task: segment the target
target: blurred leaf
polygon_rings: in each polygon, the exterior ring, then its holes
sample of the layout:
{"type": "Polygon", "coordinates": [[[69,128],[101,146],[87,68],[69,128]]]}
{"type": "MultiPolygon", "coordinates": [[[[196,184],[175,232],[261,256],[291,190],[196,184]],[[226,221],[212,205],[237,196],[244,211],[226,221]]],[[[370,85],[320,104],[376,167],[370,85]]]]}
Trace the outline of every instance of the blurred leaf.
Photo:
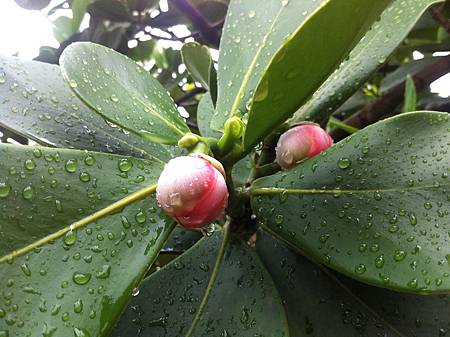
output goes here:
{"type": "Polygon", "coordinates": [[[216,102],[217,98],[217,76],[213,61],[208,47],[202,45],[196,42],[191,42],[183,45],[181,52],[183,61],[194,80],[201,83],[204,88],[210,92],[210,97],[212,98],[212,102],[216,102]]]}
{"type": "Polygon", "coordinates": [[[121,129],[108,125],[102,117],[94,112],[75,96],[62,78],[59,67],[35,61],[23,61],[14,57],[0,57],[0,125],[10,129],[39,143],[55,147],[69,147],[103,152],[123,154],[149,158],[154,156],[163,160],[170,160],[170,154],[162,145],[145,141],[140,137],[133,134],[126,134],[121,129]]]}
{"type": "Polygon", "coordinates": [[[32,10],[40,10],[48,6],[51,0],[15,0],[16,3],[20,6],[25,9],[32,10]]]}
{"type": "Polygon", "coordinates": [[[162,69],[166,69],[169,68],[169,64],[165,53],[166,53],[166,49],[162,48],[161,46],[157,44],[153,50],[152,56],[154,60],[157,67],[162,69]]]}
{"type": "Polygon", "coordinates": [[[72,19],[66,16],[60,16],[54,20],[53,23],[54,24],[53,33],[56,40],[60,43],[68,39],[71,35],[77,31],[73,29],[72,19]]]}
{"type": "Polygon", "coordinates": [[[211,119],[214,113],[214,108],[212,100],[209,92],[206,92],[200,100],[198,105],[197,112],[197,122],[199,130],[202,136],[207,137],[220,138],[221,133],[215,131],[211,129],[210,125],[211,119]]]}
{"type": "Polygon", "coordinates": [[[406,82],[405,88],[404,101],[404,105],[402,111],[404,113],[409,112],[416,111],[417,98],[417,94],[415,85],[414,81],[412,77],[408,75],[406,82]]]}
{"type": "Polygon", "coordinates": [[[323,122],[344,102],[359,88],[365,83],[376,69],[381,66],[404,39],[428,7],[433,4],[441,2],[441,0],[394,0],[382,14],[380,20],[374,23],[372,27],[365,36],[350,53],[348,57],[314,94],[307,104],[297,111],[292,121],[293,123],[304,120],[310,120],[318,122],[323,122]]]}
{"type": "Polygon", "coordinates": [[[196,8],[208,22],[212,25],[216,24],[221,21],[223,21],[227,13],[228,6],[230,1],[228,0],[189,0],[196,8]]]}
{"type": "Polygon", "coordinates": [[[407,292],[422,293],[441,293],[450,290],[450,280],[448,276],[448,251],[436,247],[446,247],[449,236],[445,224],[450,214],[447,199],[450,195],[448,189],[448,163],[450,159],[447,147],[450,126],[448,114],[435,112],[419,112],[403,114],[372,125],[354,134],[329,149],[324,153],[308,160],[289,171],[256,180],[251,189],[253,209],[264,229],[285,240],[312,258],[326,264],[336,270],[365,283],[407,292]]]}
{"type": "Polygon", "coordinates": [[[73,18],[72,19],[72,31],[77,32],[84,17],[88,6],[91,2],[96,0],[72,0],[72,1],[71,5],[73,18]]]}
{"type": "Polygon", "coordinates": [[[152,54],[156,45],[156,40],[151,39],[153,40],[142,41],[138,41],[138,45],[135,47],[128,50],[127,56],[136,61],[142,61],[150,59],[152,56],[152,54]]]}
{"type": "Polygon", "coordinates": [[[131,22],[135,19],[131,16],[130,10],[125,1],[117,0],[96,0],[88,6],[88,11],[91,16],[98,18],[102,18],[107,20],[127,22],[131,22]]]}
{"type": "Polygon", "coordinates": [[[110,337],[129,337],[142,335],[155,337],[170,336],[236,336],[243,337],[266,336],[288,336],[285,314],[278,294],[270,277],[254,251],[238,240],[229,238],[227,234],[217,233],[211,237],[205,237],[184,254],[149,277],[140,287],[139,295],[134,297],[110,337]]]}
{"type": "Polygon", "coordinates": [[[202,233],[197,230],[189,230],[184,228],[180,226],[177,226],[172,233],[165,245],[162,251],[165,252],[170,252],[181,253],[187,250],[192,247],[195,243],[203,237],[202,233]]]}
{"type": "MultiPolygon", "coordinates": [[[[349,49],[360,40],[370,25],[378,19],[379,15],[388,4],[389,0],[378,1],[364,0],[332,0],[325,3],[302,24],[285,42],[271,61],[256,89],[248,117],[247,127],[244,136],[244,151],[248,151],[259,142],[276,127],[292,116],[299,107],[304,104],[326,79],[329,74],[334,70],[348,53],[349,49]]],[[[289,11],[295,8],[290,8],[290,3],[286,7],[289,11]]],[[[232,110],[231,115],[236,114],[236,110],[232,110]]]]}
{"type": "Polygon", "coordinates": [[[96,44],[79,42],[72,44],[64,50],[60,60],[63,75],[76,93],[100,115],[123,128],[153,142],[168,144],[175,144],[189,129],[177,109],[172,99],[162,85],[149,73],[143,68],[127,57],[112,50],[96,44]]]}

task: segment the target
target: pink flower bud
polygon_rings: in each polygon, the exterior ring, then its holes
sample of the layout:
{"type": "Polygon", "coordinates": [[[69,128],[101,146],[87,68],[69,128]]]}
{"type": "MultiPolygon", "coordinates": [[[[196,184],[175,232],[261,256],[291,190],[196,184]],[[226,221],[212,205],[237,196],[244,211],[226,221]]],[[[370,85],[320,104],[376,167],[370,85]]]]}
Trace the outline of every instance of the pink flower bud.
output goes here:
{"type": "Polygon", "coordinates": [[[278,163],[283,169],[287,169],[291,168],[301,161],[314,156],[325,150],[333,144],[333,140],[326,131],[314,124],[302,124],[292,128],[280,136],[276,149],[276,159],[278,163]]]}
{"type": "Polygon", "coordinates": [[[174,219],[183,226],[187,228],[197,228],[206,225],[222,216],[228,203],[228,192],[224,176],[224,170],[221,164],[213,158],[202,154],[194,154],[196,155],[178,157],[171,160],[167,163],[159,178],[156,193],[156,197],[160,206],[174,219]]]}

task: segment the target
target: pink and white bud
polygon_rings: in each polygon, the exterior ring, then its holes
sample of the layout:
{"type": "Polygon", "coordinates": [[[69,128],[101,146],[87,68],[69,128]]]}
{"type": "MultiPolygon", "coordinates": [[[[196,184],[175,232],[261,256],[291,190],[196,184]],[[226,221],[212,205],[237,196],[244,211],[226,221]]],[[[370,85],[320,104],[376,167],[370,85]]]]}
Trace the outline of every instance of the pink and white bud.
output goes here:
{"type": "Polygon", "coordinates": [[[314,156],[325,150],[333,144],[333,140],[325,130],[314,124],[302,124],[294,127],[282,134],[278,141],[276,149],[276,158],[277,162],[283,169],[287,169],[291,168],[301,161],[314,156]]]}
{"type": "Polygon", "coordinates": [[[159,204],[171,217],[183,226],[187,228],[197,228],[206,225],[219,218],[223,215],[228,203],[228,192],[225,180],[225,174],[222,166],[218,161],[211,157],[203,154],[196,154],[189,156],[183,156],[172,159],[166,165],[158,180],[158,185],[156,191],[156,197],[159,204]]]}

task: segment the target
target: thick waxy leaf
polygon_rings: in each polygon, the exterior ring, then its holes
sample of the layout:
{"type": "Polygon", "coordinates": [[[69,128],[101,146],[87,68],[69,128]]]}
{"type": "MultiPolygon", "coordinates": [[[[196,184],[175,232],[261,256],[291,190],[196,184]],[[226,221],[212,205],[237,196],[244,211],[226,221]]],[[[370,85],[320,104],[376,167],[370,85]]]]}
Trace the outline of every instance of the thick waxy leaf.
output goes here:
{"type": "Polygon", "coordinates": [[[129,131],[139,135],[151,141],[168,144],[175,144],[189,130],[170,96],[159,82],[149,73],[135,62],[123,55],[105,47],[91,43],[82,42],[73,44],[66,48],[60,60],[62,73],[74,91],[87,103],[103,117],[129,131]]]}
{"type": "MultiPolygon", "coordinates": [[[[349,49],[362,37],[368,25],[372,24],[391,0],[374,1],[370,0],[331,0],[326,2],[314,13],[291,35],[287,39],[274,56],[257,87],[249,113],[247,129],[244,138],[244,148],[248,151],[276,127],[293,115],[296,110],[304,103],[325,80],[328,75],[334,70],[348,53],[349,49]]],[[[294,10],[287,4],[287,10],[294,10]]]]}
{"type": "Polygon", "coordinates": [[[197,110],[197,124],[200,132],[202,136],[207,137],[211,137],[218,138],[221,134],[211,129],[210,124],[211,119],[214,113],[214,106],[211,97],[209,93],[205,93],[199,102],[197,110]]]}
{"type": "Polygon", "coordinates": [[[201,232],[196,230],[187,230],[180,226],[177,226],[172,233],[170,237],[164,246],[163,251],[168,253],[173,252],[178,253],[183,252],[193,246],[202,236],[201,232]]]}
{"type": "Polygon", "coordinates": [[[104,119],[89,108],[73,94],[62,78],[59,67],[35,61],[24,61],[17,58],[0,56],[0,124],[42,144],[59,147],[70,147],[105,152],[110,152],[145,157],[153,156],[166,160],[171,157],[162,145],[147,142],[133,134],[126,134],[118,128],[114,128],[107,124],[104,119]]]}
{"type": "Polygon", "coordinates": [[[260,235],[256,245],[258,253],[270,273],[283,300],[285,306],[289,324],[291,337],[315,336],[326,337],[344,336],[349,337],[373,336],[396,337],[416,336],[415,337],[445,336],[450,324],[449,296],[426,296],[397,293],[380,288],[365,285],[342,276],[338,278],[329,270],[316,266],[305,258],[289,250],[280,242],[271,238],[267,235],[260,235]]]}
{"type": "Polygon", "coordinates": [[[257,180],[251,190],[253,208],[265,229],[288,241],[313,258],[322,262],[339,271],[364,282],[403,291],[427,293],[449,291],[450,287],[449,266],[450,252],[447,248],[449,239],[449,207],[446,201],[450,196],[448,177],[450,124],[446,113],[421,112],[404,114],[378,123],[352,135],[323,154],[308,160],[290,171],[257,180]]]}
{"type": "Polygon", "coordinates": [[[22,247],[71,224],[71,223],[107,206],[133,192],[155,183],[163,167],[163,162],[143,160],[122,156],[83,151],[0,144],[0,256],[8,252],[22,247]]]}
{"type": "Polygon", "coordinates": [[[146,336],[160,337],[165,336],[236,336],[242,337],[269,336],[277,337],[288,336],[285,314],[278,294],[269,275],[253,250],[233,238],[228,242],[227,235],[216,234],[209,238],[204,238],[187,252],[151,276],[141,285],[139,295],[132,300],[111,336],[117,337],[146,336]]]}
{"type": "Polygon", "coordinates": [[[83,227],[72,226],[49,237],[47,244],[29,246],[28,251],[23,251],[21,255],[0,263],[0,290],[3,296],[0,306],[0,335],[17,337],[34,336],[74,336],[78,337],[107,336],[131,295],[155,259],[174,226],[173,221],[168,219],[159,211],[154,198],[146,198],[122,209],[119,213],[101,218],[96,222],[83,227]]]}
{"type": "Polygon", "coordinates": [[[311,0],[294,1],[290,0],[265,0],[263,6],[260,0],[233,0],[229,7],[221,41],[218,72],[218,91],[217,110],[211,123],[212,129],[221,130],[226,120],[233,114],[242,115],[247,111],[255,89],[265,69],[276,52],[284,43],[286,36],[293,33],[309,16],[313,12],[326,1],[322,0],[315,1],[311,0]]]}
{"type": "Polygon", "coordinates": [[[355,92],[359,87],[363,85],[374,71],[385,62],[387,58],[405,38],[423,13],[430,5],[441,2],[443,0],[393,0],[381,16],[380,20],[375,23],[365,36],[351,52],[349,56],[327,80],[313,96],[310,101],[295,114],[294,121],[311,120],[321,123],[355,92]]]}
{"type": "Polygon", "coordinates": [[[201,45],[196,42],[191,42],[183,45],[181,52],[183,61],[194,80],[200,82],[204,88],[210,92],[210,96],[214,103],[217,99],[217,76],[213,61],[208,47],[201,45]]]}

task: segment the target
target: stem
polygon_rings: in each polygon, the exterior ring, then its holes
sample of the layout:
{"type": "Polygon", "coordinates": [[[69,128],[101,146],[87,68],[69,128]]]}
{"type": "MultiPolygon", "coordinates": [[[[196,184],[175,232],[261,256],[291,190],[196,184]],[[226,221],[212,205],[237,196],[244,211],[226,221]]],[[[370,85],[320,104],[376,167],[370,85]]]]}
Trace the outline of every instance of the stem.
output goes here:
{"type": "Polygon", "coordinates": [[[261,166],[256,166],[254,170],[253,177],[253,179],[256,179],[260,177],[272,175],[280,171],[281,169],[281,167],[276,163],[271,163],[261,166]]]}
{"type": "Polygon", "coordinates": [[[80,220],[73,223],[69,226],[47,236],[27,246],[17,250],[0,258],[0,263],[11,260],[16,257],[27,253],[38,247],[56,239],[60,238],[67,233],[85,226],[107,215],[109,215],[136,201],[140,200],[152,194],[156,191],[156,184],[154,184],[135,192],[128,196],[80,220]]]}
{"type": "Polygon", "coordinates": [[[351,134],[356,132],[360,130],[360,129],[354,127],[345,123],[334,117],[331,117],[329,121],[329,125],[332,129],[333,128],[335,127],[345,131],[351,134]]]}
{"type": "Polygon", "coordinates": [[[221,153],[225,155],[231,151],[238,142],[242,135],[244,128],[243,122],[237,117],[232,117],[225,122],[224,127],[224,132],[217,144],[221,153]]]}

